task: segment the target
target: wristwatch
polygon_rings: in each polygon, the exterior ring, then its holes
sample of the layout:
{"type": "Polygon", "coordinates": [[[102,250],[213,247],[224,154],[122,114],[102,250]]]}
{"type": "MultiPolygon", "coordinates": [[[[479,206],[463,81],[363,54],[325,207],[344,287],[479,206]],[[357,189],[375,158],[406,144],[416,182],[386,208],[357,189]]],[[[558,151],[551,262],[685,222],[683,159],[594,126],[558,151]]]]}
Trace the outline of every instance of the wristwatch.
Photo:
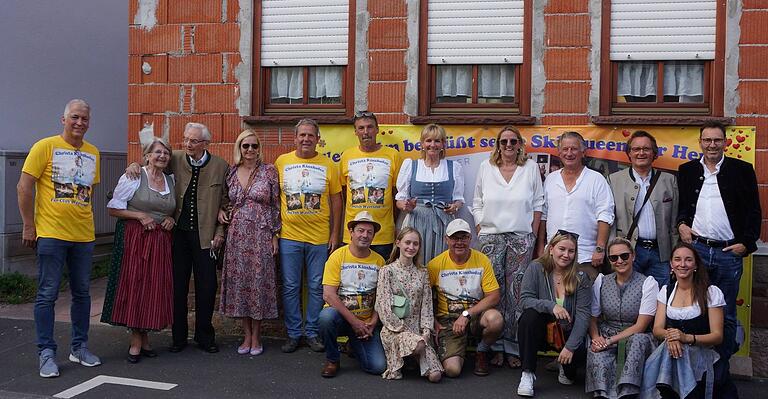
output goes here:
{"type": "Polygon", "coordinates": [[[460,314],[464,317],[466,317],[466,318],[471,320],[471,314],[467,311],[469,310],[465,310],[460,314]]]}
{"type": "Polygon", "coordinates": [[[596,246],[595,251],[595,252],[599,253],[603,253],[604,252],[604,248],[601,246],[596,246]]]}

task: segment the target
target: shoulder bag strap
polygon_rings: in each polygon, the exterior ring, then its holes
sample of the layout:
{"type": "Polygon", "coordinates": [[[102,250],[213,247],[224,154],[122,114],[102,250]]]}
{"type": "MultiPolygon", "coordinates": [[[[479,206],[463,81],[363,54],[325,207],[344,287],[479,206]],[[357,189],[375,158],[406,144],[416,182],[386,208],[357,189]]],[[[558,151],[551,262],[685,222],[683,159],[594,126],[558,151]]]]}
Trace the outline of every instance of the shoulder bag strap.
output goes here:
{"type": "Polygon", "coordinates": [[[660,176],[661,172],[655,170],[651,179],[650,185],[647,191],[642,204],[639,211],[634,215],[632,224],[628,230],[626,237],[627,239],[631,239],[633,233],[637,226],[640,213],[641,213],[643,208],[649,199],[654,188],[660,176]]]}

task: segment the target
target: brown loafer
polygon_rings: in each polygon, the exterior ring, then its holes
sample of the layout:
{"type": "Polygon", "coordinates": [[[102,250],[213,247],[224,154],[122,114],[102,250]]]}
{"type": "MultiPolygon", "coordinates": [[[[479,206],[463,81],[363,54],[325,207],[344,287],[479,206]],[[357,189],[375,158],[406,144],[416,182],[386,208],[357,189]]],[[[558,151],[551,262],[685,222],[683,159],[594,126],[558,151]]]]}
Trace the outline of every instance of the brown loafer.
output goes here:
{"type": "Polygon", "coordinates": [[[489,362],[487,358],[487,353],[479,351],[476,354],[475,365],[473,373],[478,376],[485,376],[489,375],[489,362]]]}
{"type": "Polygon", "coordinates": [[[321,373],[321,376],[325,378],[331,378],[335,377],[338,371],[339,367],[340,367],[339,362],[333,362],[326,360],[321,373]]]}

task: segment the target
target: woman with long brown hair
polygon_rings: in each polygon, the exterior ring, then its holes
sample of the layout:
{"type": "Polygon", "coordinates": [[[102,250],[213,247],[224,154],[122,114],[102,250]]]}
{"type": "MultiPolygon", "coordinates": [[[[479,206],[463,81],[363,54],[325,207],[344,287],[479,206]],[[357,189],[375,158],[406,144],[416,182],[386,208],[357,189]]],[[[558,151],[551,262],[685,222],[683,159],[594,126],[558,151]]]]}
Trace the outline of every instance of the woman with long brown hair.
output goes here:
{"type": "Polygon", "coordinates": [[[591,283],[587,275],[576,269],[578,234],[559,230],[552,238],[544,249],[544,254],[529,265],[523,277],[520,309],[518,313],[518,334],[522,367],[523,372],[517,393],[521,396],[533,396],[538,350],[547,349],[547,324],[552,321],[556,321],[564,333],[565,342],[556,360],[560,364],[559,383],[572,386],[578,366],[582,364],[586,355],[585,340],[589,323],[591,299],[591,283]]]}
{"type": "Polygon", "coordinates": [[[716,369],[720,366],[716,363],[719,357],[713,348],[723,341],[724,310],[725,302],[722,291],[718,287],[709,284],[707,269],[703,264],[699,255],[691,244],[680,241],[673,249],[670,261],[672,272],[669,284],[661,288],[657,297],[657,309],[654,322],[653,333],[656,338],[663,341],[646,361],[643,382],[640,397],[655,397],[659,393],[665,398],[704,398],[721,397],[717,393],[716,369]]]}

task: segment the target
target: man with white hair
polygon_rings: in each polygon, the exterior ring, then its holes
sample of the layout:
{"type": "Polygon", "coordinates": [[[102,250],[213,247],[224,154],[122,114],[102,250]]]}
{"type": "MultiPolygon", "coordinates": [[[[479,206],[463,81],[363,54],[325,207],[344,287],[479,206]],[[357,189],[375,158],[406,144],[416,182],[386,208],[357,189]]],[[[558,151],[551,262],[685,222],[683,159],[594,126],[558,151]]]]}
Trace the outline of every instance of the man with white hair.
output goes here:
{"type": "MultiPolygon", "coordinates": [[[[180,352],[186,347],[188,334],[187,307],[190,277],[194,272],[195,296],[195,325],[194,340],[202,350],[211,353],[219,352],[211,319],[214,309],[217,284],[215,252],[224,242],[224,226],[217,221],[218,211],[224,208],[228,202],[225,186],[225,179],[229,167],[225,160],[206,151],[212,139],[208,128],[203,124],[191,122],[185,126],[183,137],[183,150],[174,150],[168,169],[174,173],[176,182],[175,189],[176,203],[173,245],[173,277],[174,295],[172,337],[170,352],[180,352]]],[[[133,162],[126,170],[127,175],[138,178],[141,166],[133,162]]]]}
{"type": "Polygon", "coordinates": [[[22,244],[36,250],[38,270],[38,289],[34,310],[39,360],[39,376],[44,377],[59,377],[59,369],[55,362],[57,346],[53,335],[55,316],[54,310],[64,266],[68,266],[72,299],[70,313],[72,325],[72,336],[69,360],[90,367],[101,365],[101,360],[87,349],[91,301],[89,290],[95,235],[91,199],[91,195],[76,195],[83,192],[92,193],[93,186],[99,183],[100,156],[98,149],[83,139],[90,123],[90,107],[84,100],[74,99],[67,103],[61,121],[64,127],[62,133],[42,139],[34,144],[25,161],[17,187],[19,209],[23,223],[22,244]]]}

